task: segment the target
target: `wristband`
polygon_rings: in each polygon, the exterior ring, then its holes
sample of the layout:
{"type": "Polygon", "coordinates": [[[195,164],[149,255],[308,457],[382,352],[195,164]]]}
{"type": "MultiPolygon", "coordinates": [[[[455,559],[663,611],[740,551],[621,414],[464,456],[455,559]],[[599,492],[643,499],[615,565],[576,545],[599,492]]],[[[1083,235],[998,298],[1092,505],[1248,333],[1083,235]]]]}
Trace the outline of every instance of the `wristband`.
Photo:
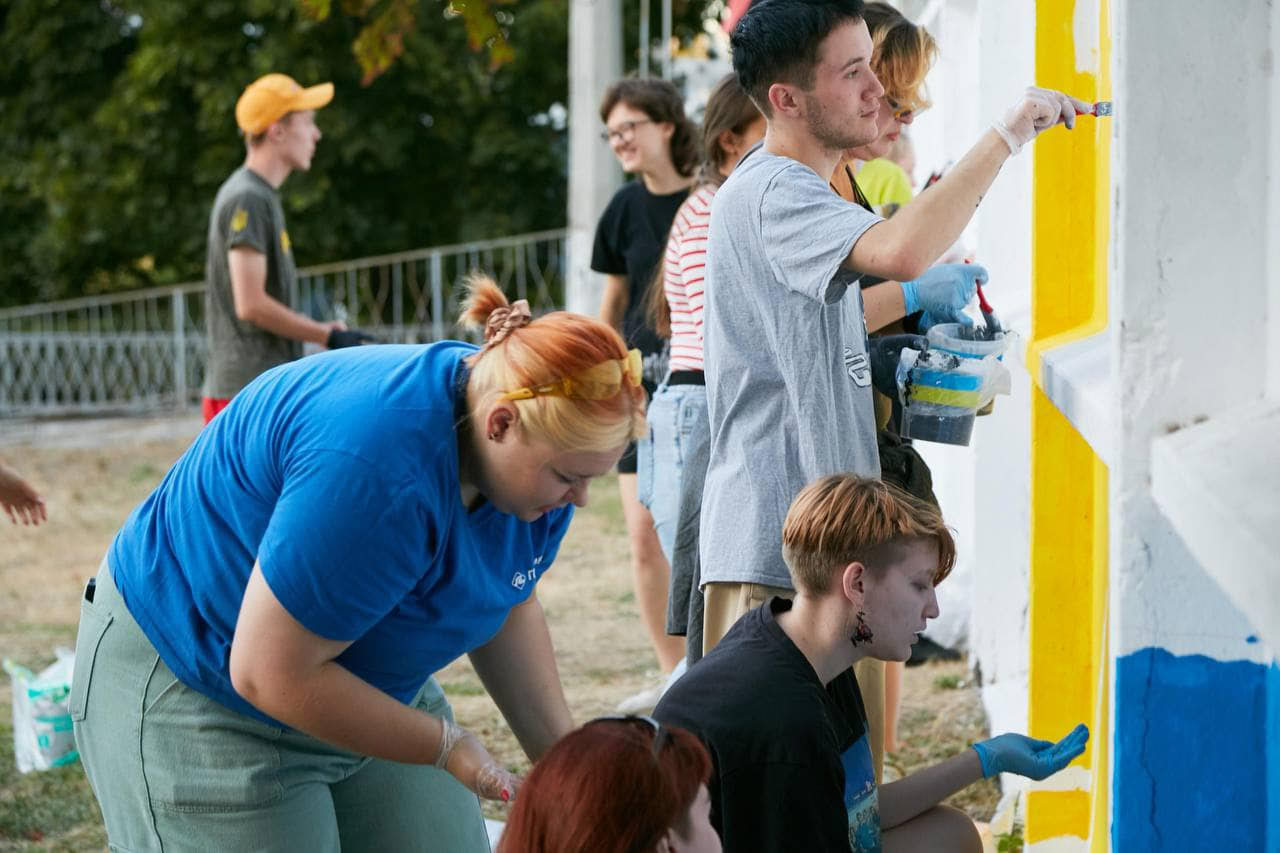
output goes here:
{"type": "Polygon", "coordinates": [[[442,725],[442,733],[438,755],[434,763],[435,768],[445,769],[451,754],[464,733],[463,729],[448,719],[440,718],[442,725]]]}

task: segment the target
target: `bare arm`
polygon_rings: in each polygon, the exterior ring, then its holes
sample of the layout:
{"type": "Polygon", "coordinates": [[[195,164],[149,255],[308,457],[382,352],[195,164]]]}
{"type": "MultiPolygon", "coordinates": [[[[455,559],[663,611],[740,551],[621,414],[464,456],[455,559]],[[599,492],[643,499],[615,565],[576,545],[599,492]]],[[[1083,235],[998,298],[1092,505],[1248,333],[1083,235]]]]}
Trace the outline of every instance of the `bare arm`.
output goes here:
{"type": "Polygon", "coordinates": [[[489,643],[471,652],[469,656],[475,669],[531,760],[535,761],[574,726],[560,681],[544,612],[535,594],[511,611],[502,629],[489,643]]]}
{"type": "Polygon", "coordinates": [[[264,254],[248,247],[236,247],[228,251],[228,259],[235,313],[239,320],[251,323],[267,331],[288,339],[326,345],[331,328],[345,328],[342,324],[318,322],[289,308],[266,293],[267,260],[264,254]]]}
{"type": "Polygon", "coordinates": [[[629,304],[629,291],[626,276],[614,274],[606,274],[606,279],[600,311],[600,320],[621,332],[624,316],[629,304]]]}
{"type": "Polygon", "coordinates": [[[855,270],[899,281],[917,278],[954,243],[970,220],[1010,152],[1009,147],[994,130],[988,130],[946,177],[904,206],[890,219],[873,225],[855,243],[846,263],[855,270]]]}
{"type": "Polygon", "coordinates": [[[949,796],[982,778],[982,765],[974,749],[965,749],[961,754],[882,786],[878,794],[881,828],[889,829],[904,823],[930,809],[949,796]]]}
{"type": "Polygon", "coordinates": [[[356,753],[408,763],[434,763],[439,751],[443,727],[438,719],[404,704],[351,673],[333,660],[351,644],[319,637],[293,618],[273,594],[262,574],[260,566],[255,564],[246,589],[231,647],[229,665],[232,687],[249,703],[271,717],[319,739],[356,753]]]}
{"type": "Polygon", "coordinates": [[[864,304],[864,315],[868,332],[874,332],[904,317],[906,313],[904,297],[901,285],[895,281],[885,281],[867,288],[862,293],[864,304]]]}

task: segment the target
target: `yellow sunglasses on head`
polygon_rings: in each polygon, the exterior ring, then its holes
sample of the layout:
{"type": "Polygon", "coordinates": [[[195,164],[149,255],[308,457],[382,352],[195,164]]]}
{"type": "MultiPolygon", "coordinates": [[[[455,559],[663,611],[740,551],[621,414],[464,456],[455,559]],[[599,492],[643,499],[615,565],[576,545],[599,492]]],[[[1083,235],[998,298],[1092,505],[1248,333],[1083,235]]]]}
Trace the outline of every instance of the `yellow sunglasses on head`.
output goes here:
{"type": "Polygon", "coordinates": [[[529,399],[539,396],[560,396],[573,399],[598,400],[610,398],[617,394],[624,379],[636,387],[641,384],[643,359],[639,350],[631,349],[624,358],[608,360],[585,370],[572,377],[566,377],[552,382],[530,387],[524,387],[502,393],[498,399],[502,401],[513,401],[529,399]]]}

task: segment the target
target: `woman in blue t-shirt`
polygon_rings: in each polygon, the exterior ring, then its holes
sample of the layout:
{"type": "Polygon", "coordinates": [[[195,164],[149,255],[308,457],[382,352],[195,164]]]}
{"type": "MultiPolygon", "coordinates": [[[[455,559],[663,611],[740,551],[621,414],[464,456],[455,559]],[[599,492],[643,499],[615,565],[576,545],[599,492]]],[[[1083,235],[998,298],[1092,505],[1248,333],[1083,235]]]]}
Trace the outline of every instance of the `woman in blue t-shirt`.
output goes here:
{"type": "Polygon", "coordinates": [[[484,347],[446,340],[430,346],[361,347],[304,359],[264,373],[211,422],[120,530],[83,602],[71,709],[84,766],[101,805],[111,845],[124,849],[385,849],[488,850],[478,797],[509,800],[520,784],[473,736],[458,727],[432,674],[465,652],[532,760],[572,728],[535,585],[553,561],[575,506],[585,505],[588,481],[610,469],[645,425],[639,358],[611,327],[584,316],[558,312],[531,321],[526,302],[510,304],[491,280],[474,281],[463,319],[484,328],[484,347]]]}

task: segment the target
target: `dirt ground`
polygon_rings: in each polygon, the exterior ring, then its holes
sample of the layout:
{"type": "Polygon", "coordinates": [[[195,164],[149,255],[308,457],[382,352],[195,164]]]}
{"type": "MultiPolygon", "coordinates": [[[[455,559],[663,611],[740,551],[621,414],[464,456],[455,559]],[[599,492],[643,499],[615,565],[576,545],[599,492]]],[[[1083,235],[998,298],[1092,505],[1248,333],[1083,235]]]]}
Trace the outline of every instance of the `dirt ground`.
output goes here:
{"type": "MultiPolygon", "coordinates": [[[[0,515],[0,655],[36,668],[52,660],[56,645],[73,646],[83,582],[95,571],[115,531],[186,447],[197,425],[192,422],[164,428],[114,428],[94,435],[92,425],[57,433],[61,438],[49,441],[47,434],[2,437],[6,426],[0,422],[0,456],[27,476],[46,496],[50,521],[37,528],[14,527],[0,515]]],[[[574,717],[581,721],[612,711],[618,701],[655,682],[657,664],[645,640],[632,592],[622,516],[615,481],[609,477],[591,486],[591,505],[576,517],[555,565],[538,586],[548,616],[562,679],[574,717]]],[[[78,767],[22,777],[13,769],[11,728],[4,713],[0,723],[0,849],[85,850],[105,847],[98,812],[78,767]]],[[[903,746],[889,757],[890,775],[906,773],[949,756],[985,734],[986,722],[966,665],[955,661],[906,669],[900,728],[903,746]]],[[[477,733],[495,755],[515,770],[528,770],[527,761],[464,657],[438,674],[460,723],[477,733]]],[[[993,781],[969,787],[950,801],[978,820],[989,820],[1000,794],[993,781]]],[[[0,707],[8,706],[11,696],[7,678],[0,685],[0,707]]],[[[500,819],[502,806],[485,811],[500,819]]]]}

